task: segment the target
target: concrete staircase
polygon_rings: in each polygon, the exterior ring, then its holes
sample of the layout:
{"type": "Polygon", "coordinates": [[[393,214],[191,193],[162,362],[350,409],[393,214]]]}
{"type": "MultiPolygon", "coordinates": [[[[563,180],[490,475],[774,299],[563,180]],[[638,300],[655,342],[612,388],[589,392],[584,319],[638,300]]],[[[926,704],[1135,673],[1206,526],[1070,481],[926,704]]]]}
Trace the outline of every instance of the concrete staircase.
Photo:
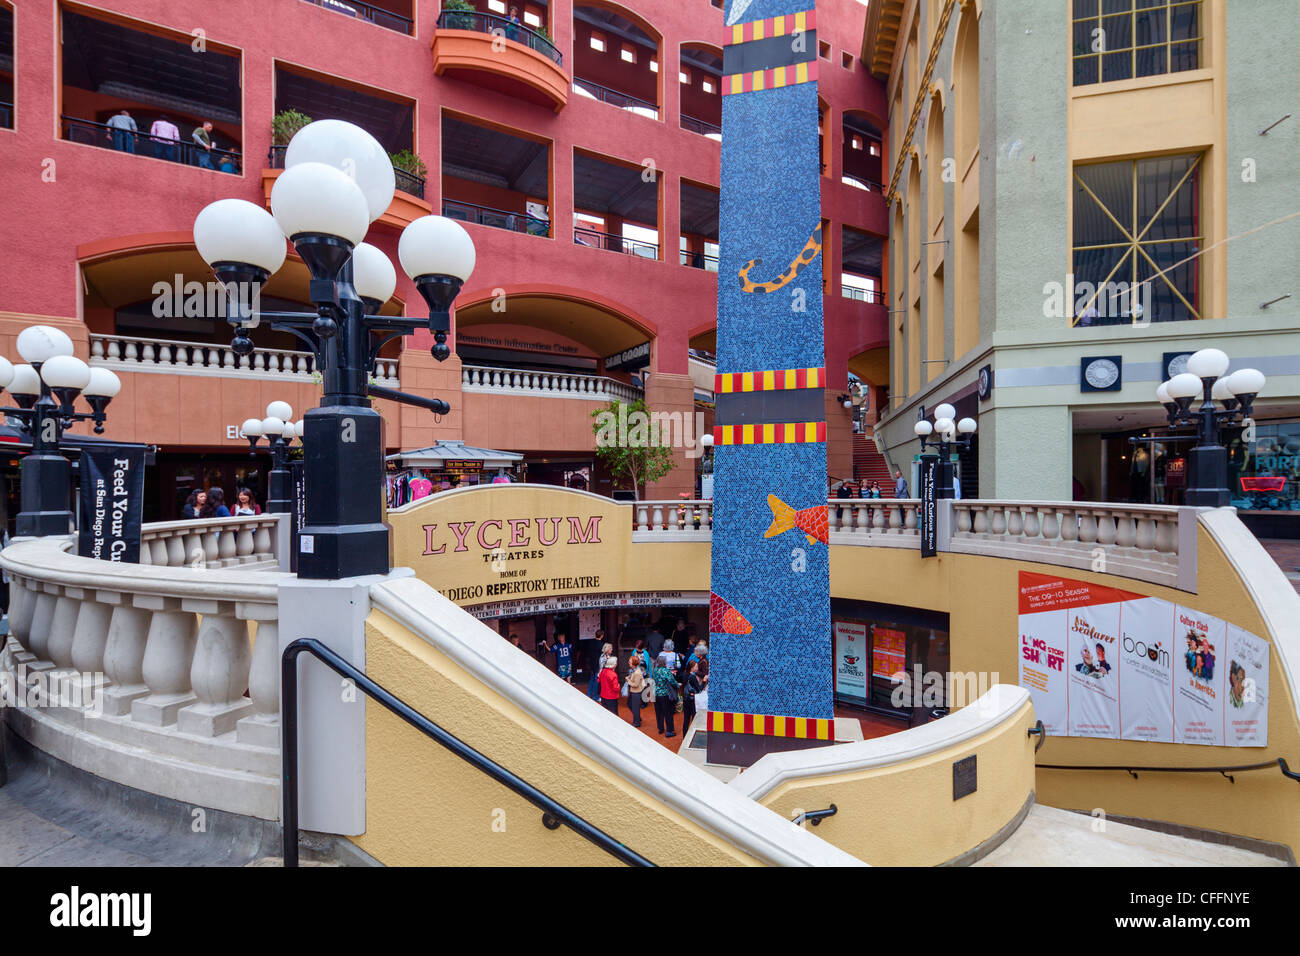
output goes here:
{"type": "Polygon", "coordinates": [[[894,497],[895,480],[883,455],[878,452],[871,436],[862,432],[853,435],[853,477],[855,484],[864,482],[869,486],[872,481],[878,482],[883,497],[894,497]]]}

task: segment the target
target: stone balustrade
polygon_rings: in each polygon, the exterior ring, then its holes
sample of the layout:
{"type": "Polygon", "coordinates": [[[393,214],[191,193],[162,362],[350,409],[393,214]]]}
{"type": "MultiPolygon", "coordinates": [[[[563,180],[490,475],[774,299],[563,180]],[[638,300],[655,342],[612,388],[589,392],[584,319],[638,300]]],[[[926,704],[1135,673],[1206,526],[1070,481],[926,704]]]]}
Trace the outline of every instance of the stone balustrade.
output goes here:
{"type": "Polygon", "coordinates": [[[146,524],[142,530],[140,565],[179,568],[247,567],[251,569],[281,568],[281,557],[287,554],[286,542],[277,541],[282,526],[287,532],[287,524],[276,515],[265,514],[247,517],[216,518],[202,521],[186,520],[146,524]]]}
{"type": "MultiPolygon", "coordinates": [[[[831,543],[897,547],[918,547],[918,499],[830,499],[828,503],[828,527],[831,543]]],[[[697,540],[711,541],[714,502],[707,500],[650,500],[635,502],[633,541],[697,540]]]]}
{"type": "Polygon", "coordinates": [[[543,372],[532,370],[508,369],[463,365],[462,370],[462,391],[469,393],[505,393],[547,398],[565,398],[609,401],[616,399],[630,403],[643,397],[643,390],[607,377],[563,372],[543,372]]]}
{"type": "Polygon", "coordinates": [[[9,708],[9,726],[41,749],[66,762],[127,785],[191,803],[271,819],[278,818],[279,761],[278,636],[278,590],[283,579],[273,545],[287,523],[282,515],[147,525],[142,536],[150,563],[124,564],[78,557],[73,536],[19,539],[0,552],[0,565],[10,577],[9,638],[0,663],[27,692],[27,706],[9,708]]]}
{"type": "Polygon", "coordinates": [[[1196,562],[1196,508],[1111,503],[959,500],[952,503],[951,533],[947,551],[1020,559],[1073,568],[1096,570],[1187,590],[1195,590],[1196,562]]]}
{"type": "MultiPolygon", "coordinates": [[[[90,338],[90,364],[121,371],[185,374],[241,378],[314,381],[315,361],[311,352],[257,348],[250,355],[238,356],[228,344],[191,342],[91,333],[90,338]]],[[[390,387],[399,387],[399,360],[377,359],[374,375],[376,383],[390,387]]]]}

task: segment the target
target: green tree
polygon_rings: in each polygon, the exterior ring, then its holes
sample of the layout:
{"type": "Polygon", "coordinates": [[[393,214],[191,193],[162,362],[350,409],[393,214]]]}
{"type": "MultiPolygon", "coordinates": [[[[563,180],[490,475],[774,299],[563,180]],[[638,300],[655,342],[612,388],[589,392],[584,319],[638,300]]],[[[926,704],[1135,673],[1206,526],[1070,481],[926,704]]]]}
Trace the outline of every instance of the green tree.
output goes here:
{"type": "Polygon", "coordinates": [[[627,403],[614,399],[607,407],[592,412],[597,457],[617,481],[621,479],[631,483],[635,495],[639,500],[642,487],[667,476],[675,465],[670,443],[671,435],[660,434],[642,399],[627,403]]]}

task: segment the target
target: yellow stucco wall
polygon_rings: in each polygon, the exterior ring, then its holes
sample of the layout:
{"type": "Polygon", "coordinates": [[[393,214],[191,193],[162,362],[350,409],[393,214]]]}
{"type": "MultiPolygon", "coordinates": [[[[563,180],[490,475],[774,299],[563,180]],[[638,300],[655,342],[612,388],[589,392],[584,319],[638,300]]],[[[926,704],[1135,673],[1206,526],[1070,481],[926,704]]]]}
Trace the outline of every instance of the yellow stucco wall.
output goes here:
{"type": "MultiPolygon", "coordinates": [[[[367,621],[367,674],[433,721],[656,864],[679,866],[757,865],[754,860],[574,748],[507,699],[488,688],[420,637],[376,610],[367,621]]],[[[387,865],[494,866],[617,865],[617,861],[567,828],[546,830],[539,810],[372,702],[367,707],[366,754],[366,832],[353,842],[387,865]]]]}
{"type": "Polygon", "coordinates": [[[1008,719],[972,740],[899,764],[850,773],[800,779],[781,784],[759,801],[789,819],[799,810],[821,809],[835,803],[838,813],[818,824],[816,835],[874,866],[929,866],[948,862],[985,842],[1015,818],[1034,790],[1034,738],[1026,733],[1034,723],[1032,703],[1027,702],[1008,719]],[[972,755],[977,757],[977,792],[953,801],[953,762],[972,755]]]}

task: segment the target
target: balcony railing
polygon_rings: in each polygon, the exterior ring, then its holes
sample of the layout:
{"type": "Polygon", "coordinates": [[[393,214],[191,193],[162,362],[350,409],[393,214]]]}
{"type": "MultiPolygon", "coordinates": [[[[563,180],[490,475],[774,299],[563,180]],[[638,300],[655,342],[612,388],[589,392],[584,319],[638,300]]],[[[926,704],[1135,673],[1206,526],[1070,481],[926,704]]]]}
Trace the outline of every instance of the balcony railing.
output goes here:
{"type": "MultiPolygon", "coordinates": [[[[237,378],[315,381],[314,356],[307,352],[258,348],[250,355],[238,356],[228,344],[200,343],[92,333],[90,337],[90,364],[117,370],[237,378]]],[[[394,387],[398,385],[398,359],[380,359],[376,362],[375,379],[378,384],[394,387]]]]}
{"type": "Polygon", "coordinates": [[[538,32],[521,23],[511,21],[505,17],[468,11],[444,11],[439,14],[436,27],[443,29],[465,30],[500,36],[508,40],[520,43],[552,60],[559,66],[563,66],[562,55],[550,40],[538,32]]]}
{"type": "MultiPolygon", "coordinates": [[[[394,167],[395,184],[397,189],[421,199],[424,198],[426,180],[405,170],[394,167]]],[[[272,145],[268,152],[268,168],[279,169],[284,168],[284,157],[288,146],[282,145],[272,145]]]]}
{"type": "Polygon", "coordinates": [[[718,257],[699,252],[694,252],[684,250],[680,252],[680,265],[717,273],[718,269],[718,257]]]}
{"type": "Polygon", "coordinates": [[[659,250],[658,245],[611,234],[584,227],[574,227],[574,243],[579,245],[627,254],[649,259],[658,259],[659,250]]]}
{"type": "Polygon", "coordinates": [[[880,303],[882,300],[882,293],[878,290],[865,289],[844,285],[842,288],[842,297],[870,303],[880,303]]]}
{"type": "Polygon", "coordinates": [[[703,135],[720,142],[722,131],[721,127],[712,123],[682,114],[680,118],[681,128],[703,135]]]}
{"type": "Polygon", "coordinates": [[[229,173],[239,173],[240,153],[236,150],[214,148],[207,150],[183,135],[180,140],[164,140],[156,138],[146,131],[134,131],[114,128],[104,124],[64,115],[62,119],[64,140],[132,154],[144,155],[176,163],[206,168],[229,173]]]}
{"type": "Polygon", "coordinates": [[[390,30],[409,35],[413,24],[411,18],[355,0],[307,0],[305,1],[347,16],[365,20],[390,30]]]}
{"type": "MultiPolygon", "coordinates": [[[[865,178],[845,174],[842,177],[842,183],[867,191],[881,193],[884,191],[882,184],[865,178]]],[[[825,168],[825,164],[823,164],[823,169],[825,168]]]]}
{"type": "Polygon", "coordinates": [[[522,396],[610,401],[616,399],[629,403],[644,397],[643,390],[610,378],[578,373],[541,371],[464,365],[462,369],[462,392],[489,393],[505,393],[522,396]]]}
{"type": "Polygon", "coordinates": [[[508,211],[456,200],[444,199],[442,207],[442,215],[447,218],[537,236],[550,236],[549,222],[524,213],[508,211]]]}
{"type": "Polygon", "coordinates": [[[588,80],[574,77],[573,90],[581,95],[654,119],[658,119],[659,114],[657,105],[629,94],[607,88],[588,80]]]}

